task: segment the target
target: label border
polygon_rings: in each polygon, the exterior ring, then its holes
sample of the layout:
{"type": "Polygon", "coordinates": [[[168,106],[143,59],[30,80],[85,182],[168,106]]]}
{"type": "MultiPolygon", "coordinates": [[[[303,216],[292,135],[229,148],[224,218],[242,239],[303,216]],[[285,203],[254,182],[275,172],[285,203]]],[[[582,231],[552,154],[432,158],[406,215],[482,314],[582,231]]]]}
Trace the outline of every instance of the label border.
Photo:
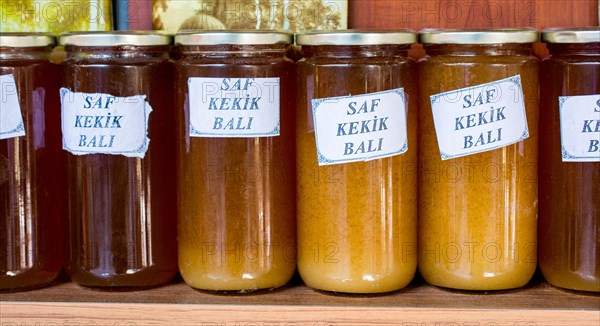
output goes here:
{"type": "MultiPolygon", "coordinates": [[[[339,96],[335,97],[321,98],[311,100],[313,122],[317,155],[318,163],[327,163],[325,165],[366,162],[378,159],[392,157],[405,153],[408,149],[408,131],[406,134],[406,138],[404,144],[398,151],[369,157],[364,159],[347,159],[333,160],[322,154],[319,150],[318,137],[316,136],[317,130],[316,109],[323,103],[327,101],[338,100],[349,98],[358,98],[376,95],[379,94],[395,93],[405,99],[405,95],[404,88],[398,88],[389,90],[370,93],[355,95],[339,96]]],[[[405,121],[408,125],[408,119],[406,109],[405,107],[405,121]]],[[[407,103],[403,102],[406,108],[407,103]]]]}
{"type": "MultiPolygon", "coordinates": [[[[143,94],[128,96],[124,96],[120,98],[128,98],[141,96],[144,103],[144,125],[146,128],[146,134],[143,142],[137,149],[129,151],[121,151],[109,153],[103,153],[95,151],[91,151],[73,150],[67,146],[63,132],[62,140],[63,144],[63,149],[66,150],[75,155],[113,155],[136,154],[145,154],[141,156],[143,157],[135,156],[131,158],[143,158],[149,149],[149,127],[148,120],[149,116],[148,111],[148,107],[150,107],[150,114],[152,110],[147,99],[147,95],[143,94]],[[143,151],[145,147],[146,151],[143,151]]],[[[80,92],[76,92],[64,87],[60,89],[61,111],[62,116],[62,109],[63,99],[65,95],[69,92],[73,93],[88,94],[104,94],[114,96],[114,95],[106,93],[94,93],[80,92]]],[[[64,128],[64,119],[61,118],[61,128],[64,128]]]]}
{"type": "MultiPolygon", "coordinates": [[[[0,132],[0,136],[10,134],[21,132],[25,132],[23,120],[13,129],[5,132],[0,132]]],[[[1,138],[1,136],[0,139],[5,139],[16,138],[25,136],[24,133],[23,135],[19,135],[11,136],[5,138],[1,138]]]]}
{"type": "Polygon", "coordinates": [[[477,85],[463,88],[442,93],[436,94],[430,96],[430,103],[432,110],[432,117],[436,133],[436,137],[438,144],[438,148],[440,151],[441,160],[445,160],[468,156],[485,152],[495,150],[515,144],[530,137],[525,104],[525,98],[522,89],[520,74],[517,75],[510,77],[477,85]],[[466,90],[470,90],[484,87],[486,85],[493,83],[501,83],[504,82],[512,82],[519,87],[520,93],[523,99],[523,107],[522,114],[524,117],[525,125],[525,129],[519,139],[515,141],[501,145],[499,145],[481,150],[474,151],[458,155],[451,155],[442,151],[440,144],[440,138],[438,137],[437,130],[436,119],[433,118],[433,102],[438,100],[442,96],[464,92],[466,90]]]}
{"type": "Polygon", "coordinates": [[[7,73],[9,74],[0,75],[0,77],[4,77],[9,79],[14,84],[15,88],[15,94],[19,113],[21,118],[19,123],[12,129],[4,132],[0,132],[0,140],[2,140],[22,137],[26,136],[26,132],[24,124],[23,114],[19,97],[19,93],[17,84],[14,77],[14,73],[7,73]],[[9,135],[5,137],[5,135],[9,135]]]}
{"type": "Polygon", "coordinates": [[[219,77],[209,77],[189,76],[187,82],[188,100],[187,102],[189,118],[189,129],[188,136],[198,138],[265,138],[281,136],[281,77],[219,77]],[[277,79],[279,86],[278,120],[276,126],[269,132],[245,134],[215,133],[201,132],[194,128],[192,124],[191,113],[192,108],[189,93],[190,95],[190,86],[192,79],[223,79],[225,78],[243,78],[266,79],[277,79]]]}
{"type": "Polygon", "coordinates": [[[279,121],[272,131],[268,133],[261,133],[245,134],[241,135],[237,134],[222,134],[206,133],[202,133],[194,128],[193,127],[190,118],[190,122],[189,129],[190,127],[189,135],[190,137],[203,138],[256,138],[271,137],[275,137],[280,136],[280,126],[281,122],[279,121]]]}
{"type": "Polygon", "coordinates": [[[572,154],[566,149],[564,145],[563,134],[563,130],[562,115],[564,104],[570,99],[574,97],[585,96],[600,96],[599,94],[591,94],[589,95],[577,95],[563,96],[559,96],[559,122],[561,146],[561,161],[568,163],[591,163],[600,162],[599,158],[595,156],[576,156],[572,154]]]}

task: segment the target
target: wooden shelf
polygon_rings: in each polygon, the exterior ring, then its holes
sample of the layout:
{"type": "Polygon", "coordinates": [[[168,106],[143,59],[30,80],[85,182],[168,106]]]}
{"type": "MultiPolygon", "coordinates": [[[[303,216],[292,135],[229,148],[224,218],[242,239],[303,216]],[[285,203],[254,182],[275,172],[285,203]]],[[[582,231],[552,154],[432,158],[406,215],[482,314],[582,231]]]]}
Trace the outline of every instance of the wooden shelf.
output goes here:
{"type": "MultiPolygon", "coordinates": [[[[487,293],[470,293],[442,290],[417,280],[404,290],[382,296],[342,296],[320,293],[307,288],[297,279],[283,289],[255,295],[220,295],[204,293],[191,289],[180,280],[166,286],[142,291],[118,292],[105,292],[83,288],[67,282],[63,279],[49,287],[31,291],[0,294],[0,326],[127,325],[274,326],[393,325],[416,326],[505,326],[561,325],[600,326],[600,295],[575,293],[556,289],[537,278],[524,288],[519,290],[487,293]]],[[[349,14],[350,28],[411,28],[417,30],[425,27],[454,28],[531,26],[539,29],[551,26],[589,26],[598,24],[598,0],[539,0],[529,1],[507,0],[442,1],[436,0],[350,0],[349,14]],[[492,4],[503,15],[490,19],[486,11],[492,4]],[[460,17],[448,16],[457,14],[451,9],[460,5],[460,17]]]]}
{"type": "Polygon", "coordinates": [[[297,279],[283,289],[250,295],[232,295],[208,293],[193,290],[179,280],[162,287],[140,291],[116,292],[107,292],[84,288],[66,281],[60,281],[49,287],[31,291],[0,294],[0,320],[2,326],[23,325],[196,325],[216,326],[309,325],[413,325],[417,326],[468,325],[517,325],[521,326],[544,325],[600,325],[600,295],[576,293],[557,289],[537,279],[523,289],[509,291],[480,293],[451,291],[434,287],[417,280],[404,290],[385,295],[367,296],[346,296],[321,293],[305,287],[297,279]]]}

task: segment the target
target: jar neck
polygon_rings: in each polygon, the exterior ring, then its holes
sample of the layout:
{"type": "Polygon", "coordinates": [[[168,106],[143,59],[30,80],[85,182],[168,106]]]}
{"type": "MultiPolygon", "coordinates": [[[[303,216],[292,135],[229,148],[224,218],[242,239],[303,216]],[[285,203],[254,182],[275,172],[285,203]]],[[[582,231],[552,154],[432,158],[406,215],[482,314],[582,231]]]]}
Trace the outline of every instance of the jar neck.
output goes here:
{"type": "Polygon", "coordinates": [[[303,54],[305,58],[318,57],[356,58],[359,57],[384,57],[407,56],[411,45],[376,45],[354,46],[341,46],[319,45],[317,46],[302,46],[303,54]]]}
{"type": "Polygon", "coordinates": [[[70,46],[66,46],[65,49],[67,53],[67,60],[83,60],[87,59],[98,60],[107,60],[139,58],[140,59],[163,58],[168,58],[169,52],[169,46],[120,46],[100,47],[70,46]]]}
{"type": "Polygon", "coordinates": [[[443,44],[425,45],[425,50],[428,55],[442,55],[465,56],[479,56],[512,55],[531,55],[532,51],[532,44],[528,43],[521,44],[517,43],[507,43],[505,44],[443,44]]]}
{"type": "Polygon", "coordinates": [[[50,45],[45,47],[18,48],[8,47],[0,47],[0,60],[49,60],[53,48],[50,45]]]}
{"type": "Polygon", "coordinates": [[[600,42],[595,43],[548,43],[547,46],[549,50],[551,55],[573,55],[596,56],[600,56],[600,42]]]}
{"type": "Polygon", "coordinates": [[[178,46],[175,51],[177,56],[181,58],[233,58],[237,57],[242,58],[282,58],[286,56],[288,45],[282,44],[277,44],[275,45],[197,45],[199,46],[182,45],[178,46]]]}

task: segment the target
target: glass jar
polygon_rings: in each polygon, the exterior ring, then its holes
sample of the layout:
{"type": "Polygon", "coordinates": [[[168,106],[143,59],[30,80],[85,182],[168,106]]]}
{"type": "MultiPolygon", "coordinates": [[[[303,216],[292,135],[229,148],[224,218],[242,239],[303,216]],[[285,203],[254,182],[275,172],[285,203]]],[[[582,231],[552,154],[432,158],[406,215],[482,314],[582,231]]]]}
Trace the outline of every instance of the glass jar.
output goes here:
{"type": "Polygon", "coordinates": [[[298,62],[299,76],[297,115],[298,203],[298,269],[303,280],[309,287],[320,290],[350,293],[380,293],[398,290],[406,286],[413,278],[417,262],[416,250],[417,132],[416,125],[417,103],[416,64],[408,56],[409,45],[416,42],[416,33],[409,31],[349,31],[300,33],[296,42],[303,47],[304,58],[298,62]]]}
{"type": "Polygon", "coordinates": [[[419,35],[428,55],[419,62],[421,108],[419,112],[419,229],[418,233],[419,269],[426,282],[437,286],[466,290],[497,290],[521,287],[530,280],[536,268],[538,97],[538,59],[531,55],[532,43],[538,40],[537,31],[518,29],[492,30],[424,30],[419,35]]]}
{"type": "Polygon", "coordinates": [[[67,57],[64,63],[65,80],[61,89],[63,148],[70,153],[67,158],[70,231],[69,235],[70,247],[66,268],[73,281],[81,285],[95,287],[125,288],[153,286],[169,282],[177,271],[176,229],[177,207],[175,131],[173,74],[174,68],[167,54],[173,37],[153,32],[82,32],[61,35],[59,43],[65,46],[67,57]]]}
{"type": "Polygon", "coordinates": [[[600,28],[593,27],[576,29],[550,29],[542,31],[542,36],[550,51],[550,56],[541,63],[541,78],[540,125],[545,127],[540,130],[539,155],[545,159],[540,161],[539,170],[540,211],[539,222],[539,263],[542,274],[550,284],[567,289],[600,292],[600,148],[600,28]]]}
{"type": "Polygon", "coordinates": [[[61,148],[58,89],[59,71],[57,66],[48,61],[55,42],[54,36],[31,33],[0,33],[0,242],[0,290],[15,290],[40,286],[53,281],[62,268],[63,256],[62,217],[65,211],[63,156],[61,148]]]}
{"type": "Polygon", "coordinates": [[[272,31],[206,31],[202,32],[181,32],[175,36],[175,42],[179,47],[180,58],[177,62],[177,109],[179,113],[179,153],[180,203],[181,217],[178,230],[179,248],[179,270],[186,283],[193,288],[214,291],[250,291],[280,287],[288,282],[294,273],[296,264],[294,107],[296,87],[295,66],[285,53],[292,40],[292,34],[272,31]]]}

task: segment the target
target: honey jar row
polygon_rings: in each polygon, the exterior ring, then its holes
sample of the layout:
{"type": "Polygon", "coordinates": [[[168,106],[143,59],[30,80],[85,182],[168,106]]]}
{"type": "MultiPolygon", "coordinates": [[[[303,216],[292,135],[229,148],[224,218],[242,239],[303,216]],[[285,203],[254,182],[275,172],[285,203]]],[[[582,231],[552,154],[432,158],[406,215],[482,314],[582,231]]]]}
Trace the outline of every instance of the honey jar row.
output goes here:
{"type": "Polygon", "coordinates": [[[313,31],[294,35],[276,31],[185,31],[173,36],[152,32],[74,32],[55,37],[44,34],[0,34],[0,290],[17,290],[47,285],[64,268],[75,284],[109,289],[148,287],[168,283],[178,272],[192,288],[211,291],[250,291],[284,286],[297,270],[307,286],[319,290],[349,293],[385,293],[406,287],[418,269],[425,281],[436,286],[466,290],[504,290],[527,285],[538,266],[548,283],[561,288],[600,292],[600,29],[594,28],[544,30],[541,35],[551,54],[542,61],[532,54],[532,45],[539,41],[540,33],[529,29],[388,31],[313,31]],[[56,42],[65,48],[66,59],[58,65],[48,60],[56,42]],[[423,43],[426,56],[416,62],[407,51],[417,42],[423,43]],[[289,59],[300,53],[289,49],[294,42],[301,47],[301,58],[289,59]]]}

